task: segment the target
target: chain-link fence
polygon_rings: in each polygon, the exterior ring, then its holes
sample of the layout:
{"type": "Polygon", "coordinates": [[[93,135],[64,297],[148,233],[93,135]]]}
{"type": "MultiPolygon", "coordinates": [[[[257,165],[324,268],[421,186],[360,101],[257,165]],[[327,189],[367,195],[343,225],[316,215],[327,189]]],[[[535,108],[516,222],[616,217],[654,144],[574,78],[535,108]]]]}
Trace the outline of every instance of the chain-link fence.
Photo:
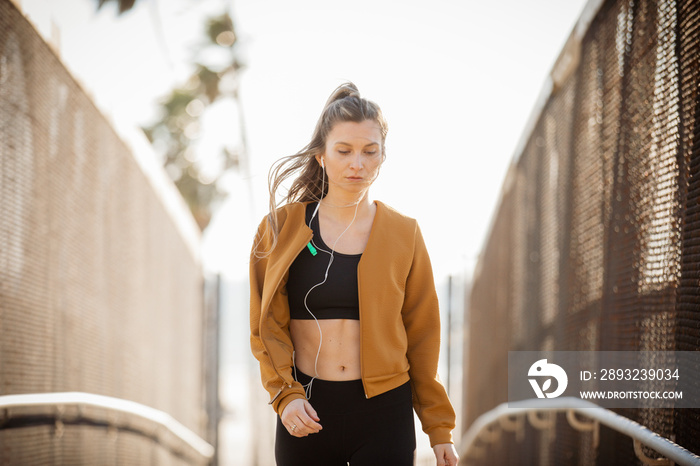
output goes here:
{"type": "MultiPolygon", "coordinates": [[[[481,414],[507,400],[507,352],[522,350],[700,350],[700,122],[700,2],[688,0],[610,0],[596,6],[590,25],[568,44],[574,63],[568,74],[553,76],[553,88],[523,147],[510,167],[490,232],[477,266],[468,305],[469,344],[465,361],[465,429],[481,414]]],[[[509,434],[491,447],[484,464],[537,464],[637,464],[631,440],[602,426],[600,444],[595,447],[592,435],[577,432],[560,416],[553,431],[526,429],[521,439],[509,434]]],[[[696,453],[700,453],[700,409],[632,409],[619,412],[696,453]]],[[[700,374],[685,374],[696,389],[700,390],[700,374]]]]}
{"type": "MultiPolygon", "coordinates": [[[[173,207],[154,186],[123,142],[37,32],[9,0],[0,0],[0,395],[79,391],[131,400],[168,413],[198,435],[204,436],[205,414],[203,336],[203,276],[197,247],[172,214],[173,207]]],[[[144,435],[111,427],[57,423],[53,425],[17,425],[12,410],[0,413],[0,464],[178,464],[187,460],[181,454],[158,445],[159,432],[144,435]]]]}

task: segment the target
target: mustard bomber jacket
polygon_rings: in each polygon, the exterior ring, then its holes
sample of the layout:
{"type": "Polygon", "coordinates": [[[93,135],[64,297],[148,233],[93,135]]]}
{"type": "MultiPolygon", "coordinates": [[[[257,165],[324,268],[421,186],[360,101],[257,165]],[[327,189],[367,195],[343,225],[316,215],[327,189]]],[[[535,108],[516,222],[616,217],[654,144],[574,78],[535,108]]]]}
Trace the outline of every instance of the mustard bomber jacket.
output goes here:
{"type": "MultiPolygon", "coordinates": [[[[430,260],[417,222],[376,201],[377,209],[369,239],[358,266],[361,362],[361,376],[366,397],[373,397],[397,387],[410,380],[413,396],[413,406],[432,445],[452,442],[452,431],[455,427],[455,413],[437,373],[440,339],[440,324],[438,304],[430,260]]],[[[293,377],[293,347],[289,329],[290,311],[285,288],[291,264],[313,236],[312,230],[305,224],[305,204],[293,203],[280,208],[278,215],[280,229],[277,245],[273,248],[266,217],[259,226],[253,249],[264,254],[250,254],[250,316],[252,352],[260,364],[262,383],[271,396],[270,403],[279,415],[292,400],[306,397],[304,389],[293,377]]]]}

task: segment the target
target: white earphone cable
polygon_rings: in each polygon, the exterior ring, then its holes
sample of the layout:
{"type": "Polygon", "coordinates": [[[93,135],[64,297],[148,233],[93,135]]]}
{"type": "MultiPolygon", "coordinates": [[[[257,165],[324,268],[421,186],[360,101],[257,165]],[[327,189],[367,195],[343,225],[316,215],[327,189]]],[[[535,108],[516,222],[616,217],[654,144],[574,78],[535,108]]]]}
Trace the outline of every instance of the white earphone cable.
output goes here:
{"type": "MultiPolygon", "coordinates": [[[[338,237],[335,241],[330,251],[320,248],[311,240],[312,245],[318,250],[330,255],[329,261],[324,274],[324,279],[319,283],[311,287],[307,292],[304,298],[304,305],[307,311],[313,318],[318,328],[319,334],[319,344],[314,364],[314,372],[315,374],[307,384],[301,385],[304,387],[307,400],[311,398],[311,389],[314,380],[319,377],[318,372],[318,362],[322,346],[323,338],[322,330],[319,322],[317,318],[310,309],[307,302],[308,297],[312,290],[326,283],[330,268],[334,260],[335,247],[342,236],[350,229],[356,218],[358,209],[360,202],[355,205],[355,210],[354,215],[351,221],[342,233],[338,237]]],[[[309,222],[309,227],[318,213],[323,197],[323,190],[321,196],[309,222]]],[[[325,168],[322,164],[322,187],[325,183],[325,168]]],[[[295,375],[295,380],[297,379],[296,372],[296,364],[293,360],[295,375]]],[[[295,353],[293,353],[293,359],[295,359],[295,353]]]]}

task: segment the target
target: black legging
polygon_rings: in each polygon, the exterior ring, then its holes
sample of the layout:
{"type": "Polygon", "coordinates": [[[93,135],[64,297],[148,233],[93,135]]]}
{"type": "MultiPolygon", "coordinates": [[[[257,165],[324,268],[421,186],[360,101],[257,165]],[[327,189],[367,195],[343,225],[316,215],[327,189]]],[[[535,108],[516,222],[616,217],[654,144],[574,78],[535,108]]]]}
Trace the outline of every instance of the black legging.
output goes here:
{"type": "MultiPolygon", "coordinates": [[[[390,391],[366,400],[361,380],[331,381],[315,379],[312,385],[310,403],[318,414],[322,428],[320,432],[301,438],[290,435],[278,416],[276,433],[275,454],[277,466],[345,466],[376,465],[413,465],[416,444],[411,390],[409,382],[390,391]]],[[[297,370],[297,380],[306,385],[311,378],[297,370]]]]}

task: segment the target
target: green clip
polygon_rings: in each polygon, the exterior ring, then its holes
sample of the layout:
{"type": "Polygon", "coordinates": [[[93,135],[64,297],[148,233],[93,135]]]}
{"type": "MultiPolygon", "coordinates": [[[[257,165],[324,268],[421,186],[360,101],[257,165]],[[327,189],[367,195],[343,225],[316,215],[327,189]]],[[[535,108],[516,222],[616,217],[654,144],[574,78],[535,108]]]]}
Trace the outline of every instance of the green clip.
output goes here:
{"type": "Polygon", "coordinates": [[[317,251],[315,247],[313,246],[311,242],[310,241],[307,245],[308,248],[312,255],[312,256],[316,256],[317,255],[317,251]]]}

